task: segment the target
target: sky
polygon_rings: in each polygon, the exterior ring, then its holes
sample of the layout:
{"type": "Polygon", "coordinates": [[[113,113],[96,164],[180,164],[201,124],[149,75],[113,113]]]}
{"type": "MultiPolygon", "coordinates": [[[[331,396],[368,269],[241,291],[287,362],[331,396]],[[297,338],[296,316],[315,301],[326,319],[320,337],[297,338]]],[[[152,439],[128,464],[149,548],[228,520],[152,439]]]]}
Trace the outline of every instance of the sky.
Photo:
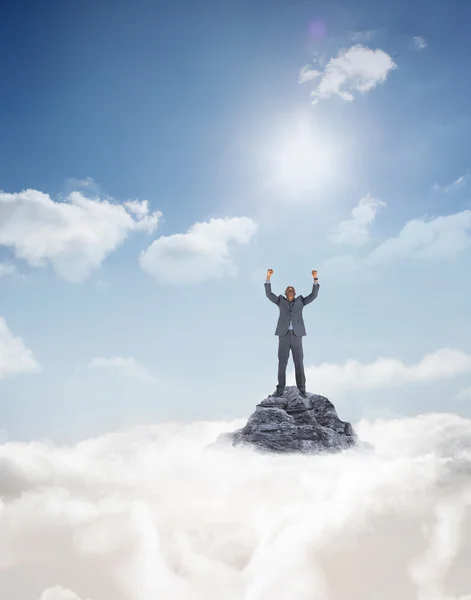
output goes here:
{"type": "Polygon", "coordinates": [[[343,420],[391,418],[441,411],[471,417],[471,164],[471,80],[468,73],[470,5],[459,0],[385,1],[232,0],[191,2],[52,0],[39,3],[21,1],[4,4],[0,24],[0,141],[0,438],[21,441],[48,439],[66,443],[133,425],[246,417],[275,388],[277,363],[276,307],[267,301],[263,287],[267,268],[275,269],[271,284],[276,294],[293,284],[301,295],[310,292],[313,268],[319,270],[320,295],[304,312],[307,334],[304,347],[308,391],[329,396],[343,420]]]}

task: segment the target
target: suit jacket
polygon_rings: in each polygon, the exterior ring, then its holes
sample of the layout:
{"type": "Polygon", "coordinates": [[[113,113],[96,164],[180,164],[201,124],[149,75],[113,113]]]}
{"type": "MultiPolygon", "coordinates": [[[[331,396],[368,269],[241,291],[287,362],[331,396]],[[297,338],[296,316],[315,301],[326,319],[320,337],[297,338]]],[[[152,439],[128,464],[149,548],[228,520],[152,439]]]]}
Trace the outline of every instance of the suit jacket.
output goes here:
{"type": "Polygon", "coordinates": [[[296,336],[305,336],[306,332],[302,314],[304,306],[312,302],[317,297],[320,285],[315,283],[313,285],[312,291],[307,297],[299,296],[295,297],[294,303],[290,303],[286,297],[281,295],[275,295],[271,289],[271,283],[266,282],[265,285],[265,291],[269,300],[278,305],[280,313],[275,333],[275,335],[280,336],[287,335],[290,321],[292,322],[293,332],[296,336]]]}

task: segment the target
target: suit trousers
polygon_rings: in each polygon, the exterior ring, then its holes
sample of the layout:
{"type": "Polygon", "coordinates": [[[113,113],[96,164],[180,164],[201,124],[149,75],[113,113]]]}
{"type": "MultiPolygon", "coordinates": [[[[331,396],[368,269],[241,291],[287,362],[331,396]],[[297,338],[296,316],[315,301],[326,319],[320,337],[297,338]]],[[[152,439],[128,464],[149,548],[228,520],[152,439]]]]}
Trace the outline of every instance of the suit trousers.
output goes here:
{"type": "Polygon", "coordinates": [[[289,329],[287,334],[283,336],[279,336],[278,359],[278,389],[284,389],[286,385],[286,370],[290,352],[291,349],[295,370],[296,385],[299,390],[305,390],[305,375],[303,363],[303,355],[302,336],[297,336],[289,329]]]}

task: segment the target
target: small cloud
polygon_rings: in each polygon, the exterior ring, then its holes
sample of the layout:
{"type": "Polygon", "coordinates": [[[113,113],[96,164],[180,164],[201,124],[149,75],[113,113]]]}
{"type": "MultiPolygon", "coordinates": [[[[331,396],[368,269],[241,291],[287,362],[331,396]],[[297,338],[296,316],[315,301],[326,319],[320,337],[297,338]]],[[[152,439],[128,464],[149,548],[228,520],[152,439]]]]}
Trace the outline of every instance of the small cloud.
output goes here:
{"type": "Polygon", "coordinates": [[[386,203],[376,199],[368,193],[351,212],[351,219],[341,222],[333,233],[328,237],[331,241],[337,244],[342,244],[354,246],[360,246],[365,244],[371,240],[370,236],[369,227],[375,220],[378,209],[386,206],[386,203]]]}
{"type": "Polygon", "coordinates": [[[121,357],[118,356],[109,358],[98,357],[91,360],[88,365],[88,369],[93,370],[98,370],[112,372],[143,381],[150,382],[155,382],[156,380],[147,370],[144,366],[140,364],[137,360],[132,357],[121,357]]]}
{"type": "Polygon", "coordinates": [[[196,223],[185,233],[159,237],[140,255],[140,265],[142,269],[155,277],[162,283],[189,285],[224,277],[238,270],[231,257],[231,250],[233,245],[247,245],[257,230],[257,225],[252,219],[245,217],[212,219],[208,222],[196,223]]]}
{"type": "Polygon", "coordinates": [[[425,39],[423,37],[419,36],[414,36],[413,39],[414,47],[418,50],[423,50],[427,47],[427,43],[425,39]]]}
{"type": "Polygon", "coordinates": [[[301,69],[299,74],[298,81],[300,83],[304,83],[308,81],[312,81],[313,80],[321,75],[321,72],[317,70],[313,69],[312,69],[308,64],[301,69]]]}
{"type": "Polygon", "coordinates": [[[455,180],[448,184],[442,185],[435,183],[432,187],[433,191],[448,194],[457,191],[465,186],[467,182],[467,174],[459,177],[455,180]]]}
{"type": "Polygon", "coordinates": [[[68,178],[66,181],[66,189],[73,191],[86,191],[98,194],[102,191],[100,186],[92,177],[87,177],[82,179],[78,178],[68,178]]]}
{"type": "Polygon", "coordinates": [[[376,31],[372,29],[371,30],[355,31],[350,33],[350,39],[355,42],[360,43],[369,41],[374,35],[375,35],[376,31]]]}
{"type": "Polygon", "coordinates": [[[470,400],[471,402],[471,387],[469,387],[461,390],[453,397],[457,400],[470,400]]]}
{"type": "Polygon", "coordinates": [[[33,355],[32,351],[26,346],[21,338],[13,335],[10,331],[4,318],[0,316],[0,379],[7,376],[23,373],[29,373],[38,372],[42,369],[33,355]]]}
{"type": "Polygon", "coordinates": [[[358,44],[346,50],[341,50],[335,58],[331,58],[321,73],[306,67],[301,70],[299,78],[300,84],[320,76],[321,78],[317,86],[311,94],[314,103],[335,95],[347,101],[353,101],[355,93],[365,93],[371,90],[379,84],[385,81],[389,73],[397,67],[390,55],[379,49],[373,50],[358,44]]]}

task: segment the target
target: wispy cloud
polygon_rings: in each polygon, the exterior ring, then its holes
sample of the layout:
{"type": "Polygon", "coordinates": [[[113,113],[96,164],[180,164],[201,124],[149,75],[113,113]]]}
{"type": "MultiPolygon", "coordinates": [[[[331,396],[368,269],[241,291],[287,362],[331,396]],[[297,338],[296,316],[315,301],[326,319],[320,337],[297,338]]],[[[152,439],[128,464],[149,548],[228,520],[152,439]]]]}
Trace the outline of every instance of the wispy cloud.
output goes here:
{"type": "Polygon", "coordinates": [[[418,50],[423,50],[427,47],[427,43],[425,39],[423,37],[419,36],[414,36],[413,39],[414,47],[418,50]]]}
{"type": "Polygon", "coordinates": [[[365,364],[355,360],[347,360],[344,364],[324,363],[317,366],[311,366],[306,369],[306,373],[309,379],[316,382],[316,389],[323,394],[361,390],[403,386],[408,384],[427,383],[442,379],[454,377],[459,374],[471,372],[471,355],[455,349],[443,348],[425,356],[420,362],[409,365],[398,359],[381,357],[370,363],[365,364]]]}
{"type": "Polygon", "coordinates": [[[176,284],[194,284],[231,275],[238,269],[231,256],[232,245],[247,245],[257,230],[257,225],[252,219],[245,217],[212,219],[208,222],[196,223],[190,227],[187,233],[160,237],[151,244],[140,256],[140,264],[142,269],[155,277],[163,283],[176,284]]]}
{"type": "Polygon", "coordinates": [[[63,201],[54,201],[46,194],[32,189],[12,194],[0,193],[0,245],[12,248],[17,258],[24,259],[33,267],[42,267],[49,263],[62,278],[75,283],[80,282],[87,278],[92,270],[98,268],[106,256],[117,248],[128,236],[131,232],[141,231],[150,232],[154,231],[161,216],[160,211],[150,212],[147,201],[132,201],[121,204],[114,203],[109,200],[89,199],[79,192],[73,192],[63,201]]]}
{"type": "Polygon", "coordinates": [[[144,381],[151,382],[156,382],[155,378],[151,375],[145,367],[132,357],[124,357],[117,356],[109,358],[97,357],[89,361],[88,368],[91,370],[99,370],[103,372],[109,372],[144,381]]]}
{"type": "Polygon", "coordinates": [[[468,175],[466,174],[459,177],[455,180],[448,184],[442,185],[435,183],[433,184],[432,189],[436,192],[441,192],[446,194],[457,191],[465,186],[467,182],[468,175]]]}
{"type": "Polygon", "coordinates": [[[21,338],[12,334],[9,329],[4,318],[0,316],[0,379],[9,375],[24,373],[32,373],[40,371],[41,369],[32,352],[25,344],[21,338]]]}
{"type": "Polygon", "coordinates": [[[341,50],[336,58],[331,58],[321,73],[307,65],[301,70],[299,81],[303,83],[320,77],[320,81],[311,94],[314,103],[335,95],[347,101],[353,101],[355,93],[364,93],[370,91],[380,83],[385,81],[389,73],[397,67],[390,55],[379,49],[373,50],[358,44],[346,50],[341,50]]]}
{"type": "Polygon", "coordinates": [[[322,74],[321,71],[314,69],[311,66],[307,65],[301,69],[299,74],[298,81],[300,83],[305,83],[305,82],[314,80],[322,74]]]}
{"type": "Polygon", "coordinates": [[[360,43],[369,41],[376,34],[376,30],[372,29],[368,30],[354,31],[350,33],[350,39],[355,42],[360,43]]]}
{"type": "Polygon", "coordinates": [[[98,183],[91,177],[86,177],[82,179],[78,178],[71,178],[67,179],[66,184],[68,190],[75,191],[79,191],[83,190],[89,192],[100,194],[101,189],[98,183]]]}
{"type": "Polygon", "coordinates": [[[360,200],[358,205],[352,210],[350,219],[340,222],[335,231],[330,234],[329,238],[333,243],[355,246],[360,246],[365,244],[371,240],[369,228],[374,221],[378,210],[387,205],[383,202],[376,199],[368,194],[360,200]]]}

